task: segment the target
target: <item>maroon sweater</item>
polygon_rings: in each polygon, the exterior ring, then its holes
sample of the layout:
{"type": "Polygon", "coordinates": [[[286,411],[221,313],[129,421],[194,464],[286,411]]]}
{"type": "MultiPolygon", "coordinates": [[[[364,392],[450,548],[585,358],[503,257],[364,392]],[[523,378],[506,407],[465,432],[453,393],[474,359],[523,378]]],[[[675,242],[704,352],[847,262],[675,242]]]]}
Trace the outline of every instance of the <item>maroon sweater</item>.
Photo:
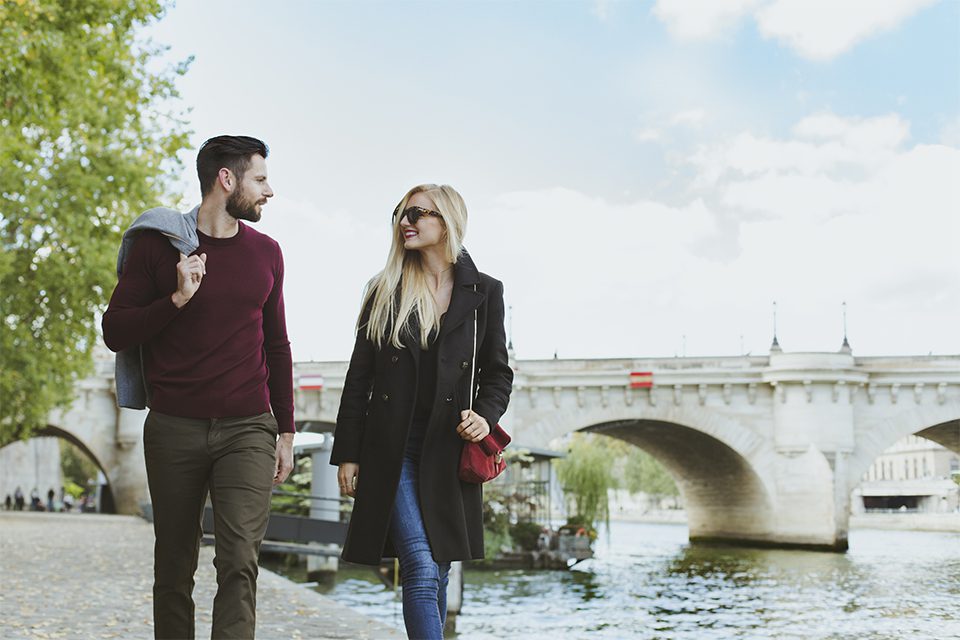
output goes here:
{"type": "Polygon", "coordinates": [[[280,247],[274,240],[239,221],[239,232],[231,238],[212,238],[198,231],[200,245],[194,255],[206,253],[206,274],[193,298],[179,310],[170,299],[176,288],[179,253],[161,233],[147,230],[136,239],[102,322],[104,342],[113,352],[142,344],[146,381],[151,392],[150,409],[174,416],[194,418],[240,417],[272,411],[278,422],[280,432],[294,432],[292,365],[290,345],[286,331],[282,286],[284,269],[280,247]]]}

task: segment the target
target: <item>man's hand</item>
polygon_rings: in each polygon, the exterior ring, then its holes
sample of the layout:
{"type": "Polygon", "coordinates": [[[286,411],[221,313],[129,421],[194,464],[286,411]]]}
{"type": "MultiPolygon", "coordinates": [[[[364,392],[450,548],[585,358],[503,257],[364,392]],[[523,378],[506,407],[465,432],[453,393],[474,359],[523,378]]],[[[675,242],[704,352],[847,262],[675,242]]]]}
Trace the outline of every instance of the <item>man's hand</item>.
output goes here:
{"type": "Polygon", "coordinates": [[[292,471],[293,467],[293,445],[294,433],[281,433],[278,438],[276,448],[276,456],[275,475],[273,481],[275,486],[284,482],[292,471]]]}
{"type": "Polygon", "coordinates": [[[171,296],[172,301],[178,308],[182,308],[193,296],[199,288],[203,277],[206,272],[205,262],[207,257],[206,253],[190,256],[180,253],[180,259],[177,264],[178,288],[171,296]]]}
{"type": "Polygon", "coordinates": [[[486,420],[482,416],[471,410],[463,410],[461,413],[462,422],[458,425],[457,430],[458,435],[463,439],[472,442],[478,442],[490,433],[490,428],[486,420]]]}
{"type": "Polygon", "coordinates": [[[338,472],[338,483],[340,488],[341,494],[346,495],[351,497],[355,497],[359,470],[359,464],[346,462],[339,465],[338,472]]]}

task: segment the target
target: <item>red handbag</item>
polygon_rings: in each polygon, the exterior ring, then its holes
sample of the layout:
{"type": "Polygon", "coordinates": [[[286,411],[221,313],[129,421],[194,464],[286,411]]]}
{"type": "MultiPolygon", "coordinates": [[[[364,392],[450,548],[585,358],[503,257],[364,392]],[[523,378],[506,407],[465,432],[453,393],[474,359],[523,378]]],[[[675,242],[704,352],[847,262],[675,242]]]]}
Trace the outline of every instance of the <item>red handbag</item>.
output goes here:
{"type": "MultiPolygon", "coordinates": [[[[472,483],[482,483],[492,480],[502,473],[506,467],[503,451],[511,441],[511,436],[497,423],[491,428],[491,432],[478,442],[465,442],[462,450],[459,467],[459,477],[462,481],[472,483]]],[[[472,412],[472,407],[474,392],[474,377],[476,369],[477,339],[477,313],[475,310],[475,322],[473,346],[473,360],[471,368],[471,378],[469,402],[469,408],[472,412]]]]}
{"type": "Polygon", "coordinates": [[[502,452],[511,441],[510,436],[497,424],[485,438],[478,442],[466,442],[463,447],[459,467],[459,478],[463,481],[473,483],[482,483],[492,480],[502,473],[507,466],[502,452]]]}

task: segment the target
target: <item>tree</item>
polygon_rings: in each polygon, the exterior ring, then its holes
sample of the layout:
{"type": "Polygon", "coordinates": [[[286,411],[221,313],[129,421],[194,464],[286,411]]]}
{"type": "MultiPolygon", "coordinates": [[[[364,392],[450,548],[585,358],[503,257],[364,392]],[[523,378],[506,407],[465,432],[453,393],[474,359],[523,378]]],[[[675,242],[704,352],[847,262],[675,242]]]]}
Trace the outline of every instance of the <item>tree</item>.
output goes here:
{"type": "Polygon", "coordinates": [[[295,495],[272,495],[271,504],[271,511],[274,512],[309,517],[311,508],[311,502],[310,498],[312,481],[312,455],[298,455],[295,460],[294,468],[285,482],[275,488],[286,494],[297,494],[295,495]]]}
{"type": "Polygon", "coordinates": [[[625,441],[598,434],[575,433],[572,438],[567,457],[553,462],[565,494],[570,502],[573,514],[571,518],[594,527],[603,520],[609,527],[609,508],[608,491],[619,487],[621,482],[632,495],[642,491],[654,497],[678,496],[679,492],[672,478],[663,466],[648,453],[625,441]]]}
{"type": "Polygon", "coordinates": [[[673,479],[662,465],[648,453],[636,447],[632,447],[627,454],[624,474],[627,490],[632,494],[643,492],[655,498],[677,496],[679,492],[673,479]]]}
{"type": "Polygon", "coordinates": [[[115,261],[120,235],[136,213],[171,199],[166,178],[181,168],[175,154],[187,145],[187,130],[176,105],[175,79],[186,72],[189,61],[154,72],[162,48],[138,36],[141,26],[162,16],[166,7],[160,0],[1,0],[0,5],[0,175],[0,323],[0,443],[26,437],[44,422],[51,408],[70,403],[75,380],[91,371],[91,350],[97,337],[97,319],[115,282],[115,261]]]}
{"type": "Polygon", "coordinates": [[[608,491],[619,486],[613,470],[616,455],[607,442],[609,438],[588,434],[574,433],[567,456],[553,461],[561,484],[565,493],[572,504],[574,513],[595,528],[599,522],[604,522],[609,528],[609,506],[608,491]]]}
{"type": "Polygon", "coordinates": [[[59,443],[61,458],[61,468],[64,484],[71,483],[84,488],[95,486],[98,470],[97,465],[75,445],[60,438],[59,443]]]}

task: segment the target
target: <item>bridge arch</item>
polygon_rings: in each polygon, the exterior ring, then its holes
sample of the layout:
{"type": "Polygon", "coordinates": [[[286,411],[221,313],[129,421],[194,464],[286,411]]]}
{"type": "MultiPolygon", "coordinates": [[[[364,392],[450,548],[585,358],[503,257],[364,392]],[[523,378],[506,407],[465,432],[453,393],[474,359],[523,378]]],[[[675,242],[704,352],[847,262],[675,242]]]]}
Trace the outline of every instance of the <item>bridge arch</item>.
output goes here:
{"type": "Polygon", "coordinates": [[[883,452],[900,440],[909,435],[917,435],[938,443],[960,454],[960,397],[941,403],[926,403],[903,409],[876,419],[867,421],[857,427],[863,433],[858,439],[858,446],[850,461],[848,479],[851,487],[858,486],[863,475],[883,452]]]}
{"type": "Polygon", "coordinates": [[[75,446],[94,463],[107,479],[108,484],[110,481],[110,474],[108,470],[101,461],[100,457],[88,446],[86,442],[70,431],[58,426],[48,424],[34,433],[32,437],[54,437],[65,440],[75,446]]]}
{"type": "MultiPolygon", "coordinates": [[[[111,470],[103,464],[102,459],[84,440],[74,433],[57,425],[48,424],[31,434],[31,438],[55,438],[59,440],[64,440],[75,446],[81,453],[89,459],[104,476],[106,483],[103,487],[103,492],[99,497],[102,512],[112,513],[116,511],[113,493],[113,484],[111,478],[111,470]]],[[[14,442],[5,442],[0,447],[10,445],[14,442]]]]}
{"type": "Polygon", "coordinates": [[[768,538],[776,522],[775,487],[767,485],[773,475],[765,469],[774,462],[775,454],[765,440],[730,418],[695,407],[663,407],[641,407],[601,411],[586,409],[567,414],[565,419],[547,417],[524,433],[539,433],[536,444],[546,445],[552,439],[576,431],[599,433],[625,441],[647,451],[664,465],[675,481],[683,497],[688,516],[689,535],[692,541],[723,540],[752,540],[760,542],[768,538]]]}
{"type": "Polygon", "coordinates": [[[143,426],[147,411],[117,408],[114,396],[110,390],[99,387],[89,393],[80,393],[68,409],[51,411],[46,427],[40,432],[60,437],[76,445],[93,460],[106,479],[107,497],[100,505],[110,506],[108,511],[127,514],[138,514],[149,499],[142,442],[143,426]]]}

